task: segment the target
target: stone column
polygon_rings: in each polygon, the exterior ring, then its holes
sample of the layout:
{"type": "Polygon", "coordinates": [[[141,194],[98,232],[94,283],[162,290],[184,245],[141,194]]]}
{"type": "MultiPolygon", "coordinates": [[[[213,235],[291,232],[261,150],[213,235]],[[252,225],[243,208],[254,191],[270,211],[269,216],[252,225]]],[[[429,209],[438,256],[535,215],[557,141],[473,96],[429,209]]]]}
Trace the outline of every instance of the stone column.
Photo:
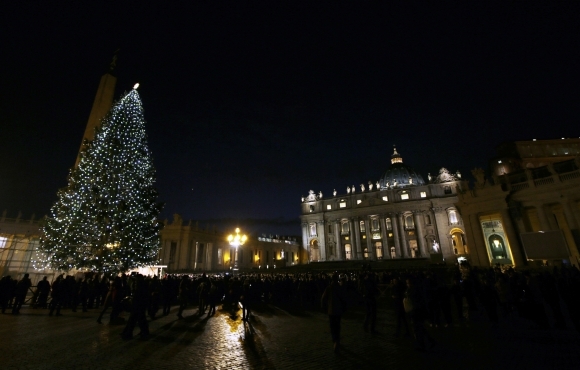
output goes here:
{"type": "Polygon", "coordinates": [[[514,265],[518,266],[523,266],[525,263],[525,256],[521,247],[518,236],[513,226],[507,209],[501,209],[501,215],[503,223],[503,228],[506,235],[509,241],[510,245],[510,249],[512,253],[514,260],[514,265]]]}
{"type": "Polygon", "coordinates": [[[425,245],[425,242],[423,226],[424,221],[423,216],[423,210],[416,210],[412,213],[414,213],[415,227],[419,250],[419,254],[422,258],[427,256],[425,245]]]}
{"type": "Polygon", "coordinates": [[[547,231],[551,230],[550,224],[544,208],[543,204],[539,203],[536,203],[535,206],[542,230],[543,231],[547,231]]]}
{"type": "Polygon", "coordinates": [[[310,257],[311,257],[309,240],[308,233],[308,223],[304,222],[306,223],[302,223],[303,245],[304,249],[307,253],[307,258],[309,264],[310,261],[310,257]]]}
{"type": "Polygon", "coordinates": [[[439,240],[440,248],[444,258],[450,258],[454,256],[454,248],[448,237],[449,227],[444,225],[449,225],[448,214],[440,207],[434,207],[432,210],[434,214],[434,219],[436,234],[439,240]]]}
{"type": "MultiPolygon", "coordinates": [[[[398,217],[396,213],[391,213],[390,215],[392,227],[394,243],[395,245],[395,250],[397,255],[400,259],[403,255],[402,249],[400,243],[399,230],[399,226],[398,217]]],[[[390,249],[389,251],[389,257],[390,255],[390,249]]]]}
{"type": "Polygon", "coordinates": [[[406,239],[406,234],[404,226],[404,218],[403,220],[404,214],[402,213],[398,213],[397,215],[399,226],[399,231],[400,243],[402,252],[401,256],[405,258],[410,258],[409,254],[408,247],[406,239]]]}
{"type": "Polygon", "coordinates": [[[353,225],[354,223],[352,219],[348,219],[349,229],[349,242],[351,246],[351,260],[357,259],[356,258],[356,249],[355,240],[354,229],[353,225]]]}
{"type": "Polygon", "coordinates": [[[467,231],[468,248],[470,256],[473,260],[473,264],[479,266],[488,267],[490,262],[487,247],[487,243],[484,236],[481,226],[478,214],[471,214],[469,216],[469,220],[470,228],[468,233],[467,231]]]}
{"type": "Polygon", "coordinates": [[[325,226],[324,220],[321,220],[316,222],[316,229],[319,249],[320,259],[321,261],[325,261],[328,259],[326,247],[325,242],[326,241],[325,234],[324,226],[325,226]]]}
{"type": "MultiPolygon", "coordinates": [[[[390,248],[388,244],[388,231],[386,227],[385,215],[381,213],[380,217],[379,222],[381,230],[381,239],[382,245],[383,255],[382,259],[390,258],[390,248]]],[[[392,222],[391,220],[391,224],[392,226],[392,222]]]]}
{"type": "Polygon", "coordinates": [[[341,233],[341,223],[340,219],[336,219],[335,222],[335,235],[336,243],[337,259],[340,260],[344,260],[345,258],[344,251],[342,246],[341,233]]]}
{"type": "Polygon", "coordinates": [[[580,230],[578,230],[578,224],[572,206],[568,200],[562,202],[562,204],[565,218],[572,238],[572,243],[575,245],[570,245],[570,251],[572,256],[574,257],[571,262],[578,267],[580,260],[580,252],[579,248],[580,244],[580,230]],[[573,260],[575,257],[575,261],[573,260]]]}
{"type": "Polygon", "coordinates": [[[570,229],[578,229],[578,223],[573,211],[573,209],[569,201],[565,200],[567,201],[562,202],[562,204],[567,223],[570,229]]]}
{"type": "Polygon", "coordinates": [[[353,245],[356,252],[355,253],[355,259],[359,260],[363,259],[362,255],[360,239],[360,226],[358,223],[358,218],[354,219],[351,219],[351,225],[355,224],[354,225],[354,229],[355,239],[353,239],[353,245]]]}
{"type": "Polygon", "coordinates": [[[365,219],[366,241],[368,242],[366,243],[369,253],[369,260],[376,260],[376,252],[374,248],[374,245],[372,237],[372,229],[371,231],[372,223],[367,219],[365,219]]]}

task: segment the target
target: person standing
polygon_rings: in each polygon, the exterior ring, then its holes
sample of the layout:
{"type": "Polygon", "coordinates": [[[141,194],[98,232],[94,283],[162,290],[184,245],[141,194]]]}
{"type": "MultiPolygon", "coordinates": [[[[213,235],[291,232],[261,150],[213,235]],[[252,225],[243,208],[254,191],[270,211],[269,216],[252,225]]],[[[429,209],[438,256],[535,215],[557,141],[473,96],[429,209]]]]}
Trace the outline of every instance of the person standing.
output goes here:
{"type": "Polygon", "coordinates": [[[322,308],[328,313],[331,336],[335,353],[338,353],[340,345],[341,317],[346,310],[347,302],[344,287],[339,282],[339,277],[337,272],[332,275],[332,281],[324,291],[321,300],[322,308]]]}
{"type": "Polygon", "coordinates": [[[147,309],[149,302],[150,291],[147,283],[142,274],[136,275],[132,293],[132,302],[130,315],[126,325],[121,335],[122,339],[127,340],[131,339],[133,336],[133,331],[137,323],[141,331],[137,334],[142,338],[145,338],[149,336],[149,328],[146,316],[147,309]]]}
{"type": "Polygon", "coordinates": [[[393,299],[394,308],[396,316],[397,323],[395,335],[398,338],[401,334],[401,330],[403,326],[405,330],[405,336],[410,336],[409,326],[407,320],[403,302],[405,295],[406,288],[405,286],[398,277],[394,277],[391,283],[391,296],[393,299]]]}
{"type": "Polygon", "coordinates": [[[10,296],[11,284],[11,276],[9,275],[5,275],[0,281],[0,306],[2,310],[3,315],[4,314],[7,307],[10,296]]]}
{"type": "Polygon", "coordinates": [[[27,272],[22,279],[17,283],[15,291],[15,299],[13,307],[12,314],[19,314],[22,306],[25,301],[26,296],[28,291],[32,284],[27,272]]]}
{"type": "Polygon", "coordinates": [[[65,296],[65,281],[63,275],[59,275],[56,280],[52,283],[51,300],[49,307],[50,307],[49,316],[52,316],[56,308],[56,316],[61,316],[60,310],[65,296]]]}
{"type": "Polygon", "coordinates": [[[179,310],[177,315],[179,319],[183,319],[183,315],[182,314],[187,305],[188,296],[189,292],[190,284],[189,280],[188,275],[183,275],[181,281],[179,285],[179,294],[178,298],[179,302],[179,310]]]}
{"type": "Polygon", "coordinates": [[[37,306],[41,308],[47,308],[48,294],[49,296],[50,290],[50,284],[47,279],[46,275],[39,283],[38,281],[37,287],[38,297],[37,306]]]}
{"type": "Polygon", "coordinates": [[[421,290],[422,287],[411,278],[407,278],[407,289],[405,293],[405,297],[408,314],[410,315],[414,330],[416,345],[416,349],[420,351],[425,351],[425,341],[429,342],[431,348],[435,346],[436,344],[435,340],[429,335],[425,328],[425,321],[427,318],[427,305],[426,300],[421,290]]]}
{"type": "Polygon", "coordinates": [[[370,333],[376,333],[377,303],[376,298],[379,292],[376,281],[376,277],[374,273],[368,272],[365,275],[363,282],[362,291],[363,298],[366,310],[366,314],[365,319],[363,326],[364,330],[368,331],[370,326],[370,333]]]}

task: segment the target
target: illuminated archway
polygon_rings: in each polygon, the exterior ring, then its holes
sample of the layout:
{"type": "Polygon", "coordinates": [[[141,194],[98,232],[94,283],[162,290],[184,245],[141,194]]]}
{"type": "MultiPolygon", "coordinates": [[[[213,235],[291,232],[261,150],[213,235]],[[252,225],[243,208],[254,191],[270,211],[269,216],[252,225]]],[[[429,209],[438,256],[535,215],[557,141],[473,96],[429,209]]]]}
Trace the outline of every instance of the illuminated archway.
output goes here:
{"type": "Polygon", "coordinates": [[[454,228],[450,230],[449,234],[451,238],[452,246],[454,254],[462,255],[464,254],[468,254],[467,244],[464,231],[459,228],[454,228]]]}
{"type": "Polygon", "coordinates": [[[320,259],[320,251],[317,239],[312,239],[310,242],[310,261],[319,261],[320,259]]]}

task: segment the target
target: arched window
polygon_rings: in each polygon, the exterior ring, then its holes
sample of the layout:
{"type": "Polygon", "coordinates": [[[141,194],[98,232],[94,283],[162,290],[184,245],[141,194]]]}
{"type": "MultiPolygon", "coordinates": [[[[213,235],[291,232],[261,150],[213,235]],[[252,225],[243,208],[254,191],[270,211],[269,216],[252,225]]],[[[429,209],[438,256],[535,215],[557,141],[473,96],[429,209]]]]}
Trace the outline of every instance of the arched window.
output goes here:
{"type": "Polygon", "coordinates": [[[386,225],[387,230],[392,230],[392,223],[391,218],[387,218],[385,219],[386,225]]]}
{"type": "Polygon", "coordinates": [[[373,218],[372,221],[372,230],[375,231],[379,230],[380,229],[379,224],[379,222],[377,218],[373,218]]]}
{"type": "Polygon", "coordinates": [[[367,247],[365,247],[363,251],[364,259],[368,259],[369,257],[369,252],[367,247]]]}
{"type": "Polygon", "coordinates": [[[451,210],[448,212],[449,220],[450,224],[458,224],[458,220],[457,215],[455,210],[451,210]]]}
{"type": "Polygon", "coordinates": [[[349,229],[349,222],[347,221],[343,221],[341,225],[341,234],[349,234],[350,230],[349,229]]]}
{"type": "Polygon", "coordinates": [[[414,229],[414,223],[412,215],[406,215],[405,218],[405,228],[408,229],[414,229]]]}
{"type": "Polygon", "coordinates": [[[351,260],[352,258],[351,248],[351,244],[345,244],[345,256],[346,260],[351,260]]]}
{"type": "Polygon", "coordinates": [[[309,225],[310,227],[310,236],[316,236],[316,224],[313,223],[309,225]]]}
{"type": "Polygon", "coordinates": [[[366,232],[365,221],[360,221],[360,231],[361,233],[365,233],[366,232]]]}

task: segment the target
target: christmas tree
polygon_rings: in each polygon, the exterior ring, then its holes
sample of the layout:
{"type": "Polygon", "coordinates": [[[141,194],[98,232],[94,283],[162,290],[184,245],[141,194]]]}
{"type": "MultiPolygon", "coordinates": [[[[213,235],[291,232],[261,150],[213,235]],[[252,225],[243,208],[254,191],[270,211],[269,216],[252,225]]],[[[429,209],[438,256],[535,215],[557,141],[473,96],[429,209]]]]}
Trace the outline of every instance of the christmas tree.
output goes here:
{"type": "Polygon", "coordinates": [[[147,143],[143,107],[136,87],[115,103],[96,131],[94,141],[85,143],[78,166],[71,169],[68,180],[68,186],[59,190],[57,195],[58,199],[51,209],[50,215],[44,221],[35,265],[37,269],[51,268],[56,270],[85,269],[102,272],[118,272],[155,263],[160,245],[158,216],[162,207],[157,201],[158,194],[154,187],[155,171],[147,143]]]}

